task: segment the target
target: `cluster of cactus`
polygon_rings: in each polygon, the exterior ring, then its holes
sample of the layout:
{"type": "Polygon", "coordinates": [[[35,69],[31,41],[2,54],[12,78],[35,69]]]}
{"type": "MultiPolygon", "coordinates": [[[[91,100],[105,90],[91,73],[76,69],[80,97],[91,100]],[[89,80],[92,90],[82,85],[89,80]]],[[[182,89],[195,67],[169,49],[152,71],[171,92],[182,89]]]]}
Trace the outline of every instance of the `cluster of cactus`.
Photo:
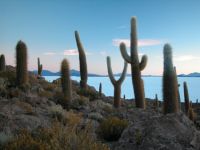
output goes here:
{"type": "Polygon", "coordinates": [[[6,69],[5,56],[2,54],[0,57],[0,71],[5,71],[6,69]]]}
{"type": "Polygon", "coordinates": [[[145,54],[142,58],[141,62],[139,62],[138,53],[138,43],[137,38],[136,21],[136,17],[132,17],[131,22],[131,38],[130,43],[131,41],[130,50],[130,57],[128,54],[126,50],[126,47],[124,43],[121,43],[120,45],[120,49],[122,56],[126,62],[131,64],[132,77],[132,81],[134,90],[136,107],[140,108],[144,108],[145,110],[145,99],[144,86],[143,81],[141,77],[141,71],[146,67],[147,61],[147,57],[145,54]]]}
{"type": "Polygon", "coordinates": [[[164,52],[163,50],[164,56],[164,63],[163,80],[163,94],[164,106],[163,108],[164,114],[171,113],[177,113],[179,110],[178,93],[178,88],[176,72],[173,65],[172,53],[172,49],[170,45],[169,44],[165,44],[164,47],[164,52]]]}
{"type": "Polygon", "coordinates": [[[40,65],[40,58],[38,58],[38,76],[42,76],[42,71],[43,67],[41,63],[40,65]]]}
{"type": "Polygon", "coordinates": [[[87,78],[88,80],[87,66],[86,57],[83,46],[80,39],[78,31],[75,31],[75,37],[78,49],[79,55],[80,71],[81,80],[80,83],[80,87],[83,89],[87,89],[87,78]]]}
{"type": "Polygon", "coordinates": [[[67,60],[68,59],[64,59],[61,64],[61,80],[62,90],[64,94],[64,101],[63,103],[64,107],[68,108],[71,100],[72,94],[71,82],[70,73],[70,69],[69,64],[67,60]]]}
{"type": "Polygon", "coordinates": [[[16,49],[16,82],[17,86],[23,86],[27,84],[28,82],[28,74],[27,59],[27,48],[25,43],[21,41],[20,40],[17,44],[16,49]]]}
{"type": "Polygon", "coordinates": [[[112,70],[111,65],[111,61],[109,55],[107,58],[107,64],[108,74],[112,84],[113,84],[114,88],[114,107],[119,108],[121,104],[121,85],[123,82],[125,78],[127,70],[127,62],[124,62],[124,68],[122,73],[119,79],[117,80],[115,80],[112,70]]]}

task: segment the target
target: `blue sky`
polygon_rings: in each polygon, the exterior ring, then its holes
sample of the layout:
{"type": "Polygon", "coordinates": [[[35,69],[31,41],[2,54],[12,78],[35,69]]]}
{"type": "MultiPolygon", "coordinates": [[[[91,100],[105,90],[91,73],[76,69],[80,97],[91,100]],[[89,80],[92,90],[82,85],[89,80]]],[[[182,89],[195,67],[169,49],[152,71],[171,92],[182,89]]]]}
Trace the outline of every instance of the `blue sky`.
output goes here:
{"type": "Polygon", "coordinates": [[[107,74],[106,61],[106,55],[111,56],[113,72],[117,73],[122,71],[123,65],[123,60],[120,53],[118,45],[120,41],[124,41],[128,44],[130,32],[130,20],[132,16],[137,16],[139,47],[139,54],[148,54],[148,63],[142,74],[153,74],[158,75],[162,74],[163,68],[163,44],[170,43],[173,48],[174,64],[177,68],[177,73],[188,73],[196,71],[200,73],[200,67],[197,65],[200,64],[200,0],[137,0],[97,0],[21,0],[0,0],[0,53],[5,54],[7,64],[15,65],[15,48],[17,41],[22,40],[26,43],[29,51],[29,70],[37,69],[37,57],[41,57],[41,62],[45,69],[56,71],[60,70],[60,64],[63,58],[68,58],[70,62],[71,68],[79,70],[79,63],[76,49],[77,49],[73,31],[78,30],[87,55],[88,67],[90,73],[107,74]]]}

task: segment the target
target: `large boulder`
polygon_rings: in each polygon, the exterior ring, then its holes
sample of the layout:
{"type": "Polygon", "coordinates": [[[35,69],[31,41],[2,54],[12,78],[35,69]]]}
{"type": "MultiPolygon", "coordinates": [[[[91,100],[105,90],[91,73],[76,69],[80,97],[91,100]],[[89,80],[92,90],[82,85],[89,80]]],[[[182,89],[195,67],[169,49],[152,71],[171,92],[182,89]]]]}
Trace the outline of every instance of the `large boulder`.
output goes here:
{"type": "Polygon", "coordinates": [[[138,109],[138,110],[130,112],[128,117],[132,123],[123,133],[119,141],[113,145],[113,149],[118,150],[124,149],[129,150],[200,150],[200,132],[196,130],[194,124],[183,113],[163,115],[156,114],[149,110],[143,111],[138,109]]]}

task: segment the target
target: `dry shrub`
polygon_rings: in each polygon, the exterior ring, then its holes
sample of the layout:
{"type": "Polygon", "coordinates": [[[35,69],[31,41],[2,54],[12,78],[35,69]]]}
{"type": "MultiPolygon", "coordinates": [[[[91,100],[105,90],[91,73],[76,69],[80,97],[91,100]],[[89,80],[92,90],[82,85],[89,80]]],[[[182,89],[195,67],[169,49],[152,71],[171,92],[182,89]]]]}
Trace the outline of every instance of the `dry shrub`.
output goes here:
{"type": "Polygon", "coordinates": [[[34,114],[33,109],[31,105],[22,101],[16,101],[16,105],[20,107],[20,108],[26,112],[26,114],[34,114]]]}
{"type": "Polygon", "coordinates": [[[101,138],[102,137],[104,140],[109,141],[116,141],[120,138],[123,131],[128,125],[128,122],[125,120],[120,119],[116,117],[110,117],[108,118],[101,123],[98,129],[98,131],[97,131],[101,138]]]}
{"type": "Polygon", "coordinates": [[[51,128],[39,128],[31,133],[26,130],[22,130],[15,138],[15,139],[7,143],[4,147],[8,150],[109,150],[109,148],[105,145],[99,142],[94,139],[91,133],[91,126],[88,124],[84,129],[78,128],[79,126],[78,127],[80,120],[80,115],[74,114],[73,112],[69,112],[67,117],[69,117],[67,126],[63,126],[62,123],[58,122],[54,122],[51,128]]]}
{"type": "Polygon", "coordinates": [[[44,97],[49,98],[53,97],[53,96],[52,92],[41,90],[43,91],[39,91],[38,95],[41,97],[44,97]]]}

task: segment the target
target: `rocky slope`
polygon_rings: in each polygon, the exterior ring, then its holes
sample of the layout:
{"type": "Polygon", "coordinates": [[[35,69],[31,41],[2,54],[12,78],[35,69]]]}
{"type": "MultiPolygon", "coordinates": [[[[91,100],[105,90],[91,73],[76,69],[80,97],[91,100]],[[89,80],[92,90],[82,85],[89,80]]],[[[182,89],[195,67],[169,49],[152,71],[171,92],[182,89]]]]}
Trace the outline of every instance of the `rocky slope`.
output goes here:
{"type": "MultiPolygon", "coordinates": [[[[29,78],[30,85],[26,88],[22,89],[15,87],[15,68],[9,66],[7,68],[7,72],[0,73],[0,148],[5,149],[21,149],[20,145],[25,149],[41,149],[41,145],[47,149],[114,149],[119,150],[123,149],[148,150],[200,150],[200,133],[198,129],[198,120],[196,121],[196,125],[191,121],[183,113],[163,115],[161,109],[162,108],[154,108],[154,101],[147,99],[147,109],[145,110],[135,108],[134,101],[122,101],[122,107],[118,109],[113,108],[112,103],[112,97],[99,96],[98,92],[90,86],[88,91],[81,91],[77,82],[73,81],[73,98],[69,110],[63,109],[62,104],[62,94],[59,80],[49,83],[42,79],[37,79],[37,76],[30,73],[29,78]],[[59,122],[59,135],[57,136],[58,131],[49,130],[40,135],[41,140],[45,142],[41,143],[34,139],[36,131],[39,129],[51,129],[55,122],[59,122]],[[24,140],[20,141],[21,130],[25,129],[31,133],[31,140],[28,141],[24,140]],[[127,126],[125,125],[125,129],[120,127],[123,125],[113,119],[114,117],[127,122],[127,126]],[[100,130],[101,125],[106,119],[111,120],[111,124],[109,124],[100,130]],[[124,131],[114,141],[112,138],[117,135],[110,131],[124,131]],[[105,138],[103,130],[108,131],[106,134],[111,134],[111,139],[105,138]],[[44,140],[46,133],[50,133],[51,136],[44,140]],[[60,130],[60,129],[66,127],[67,132],[61,131],[60,130]],[[60,140],[61,135],[68,138],[60,140]],[[29,147],[25,148],[26,142],[29,147]],[[74,132],[69,134],[69,130],[74,132]],[[82,135],[86,138],[81,139],[82,135]],[[35,144],[39,147],[34,148],[35,144]],[[12,147],[7,146],[12,144],[12,147]]],[[[199,104],[193,106],[197,114],[197,119],[200,119],[200,109],[199,104]]],[[[27,133],[22,136],[27,138],[27,133]]]]}

